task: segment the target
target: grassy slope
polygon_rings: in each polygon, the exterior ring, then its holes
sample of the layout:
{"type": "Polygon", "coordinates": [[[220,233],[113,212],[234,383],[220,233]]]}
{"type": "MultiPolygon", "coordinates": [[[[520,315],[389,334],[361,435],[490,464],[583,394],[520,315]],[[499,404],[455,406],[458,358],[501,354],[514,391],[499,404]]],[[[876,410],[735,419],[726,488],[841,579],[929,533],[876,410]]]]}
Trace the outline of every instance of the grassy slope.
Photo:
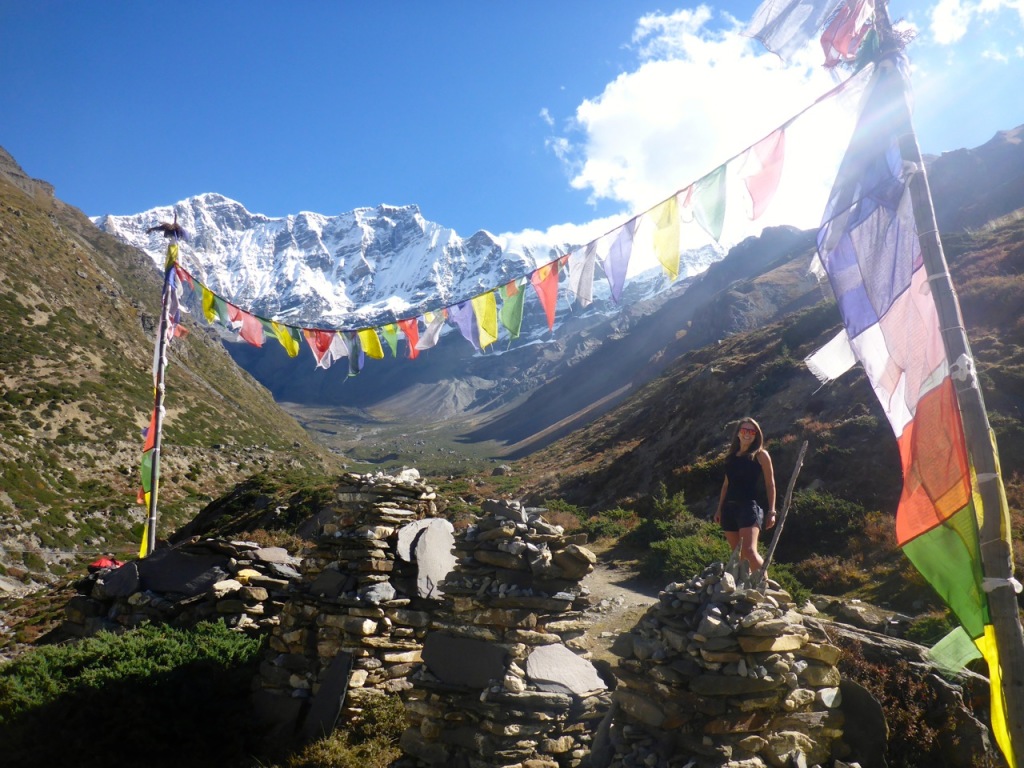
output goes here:
{"type": "MultiPolygon", "coordinates": [[[[102,551],[131,551],[144,513],[135,503],[142,430],[152,408],[151,375],[153,336],[159,310],[160,277],[149,258],[101,233],[81,213],[50,196],[44,188],[19,188],[0,172],[0,320],[6,336],[0,354],[0,576],[28,581],[35,575],[57,575],[102,551]]],[[[244,476],[271,465],[323,466],[333,460],[275,405],[267,391],[238,369],[209,331],[190,321],[191,334],[172,345],[167,383],[161,530],[168,530],[192,516],[205,501],[220,494],[244,476]]]]}

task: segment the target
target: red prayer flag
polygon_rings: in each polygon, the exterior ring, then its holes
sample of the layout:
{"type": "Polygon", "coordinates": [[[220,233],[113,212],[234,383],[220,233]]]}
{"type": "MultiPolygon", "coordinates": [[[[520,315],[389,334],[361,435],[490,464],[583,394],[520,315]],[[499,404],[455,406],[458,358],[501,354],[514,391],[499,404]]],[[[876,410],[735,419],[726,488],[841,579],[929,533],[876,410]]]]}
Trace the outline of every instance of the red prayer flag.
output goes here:
{"type": "Polygon", "coordinates": [[[416,346],[419,339],[418,322],[418,318],[410,318],[412,319],[400,320],[397,324],[404,334],[408,342],[410,359],[414,359],[418,356],[419,352],[416,346]]]}
{"type": "Polygon", "coordinates": [[[553,329],[557,299],[558,285],[558,273],[557,262],[553,262],[541,267],[531,274],[530,280],[544,309],[547,319],[549,330],[553,329]]]}

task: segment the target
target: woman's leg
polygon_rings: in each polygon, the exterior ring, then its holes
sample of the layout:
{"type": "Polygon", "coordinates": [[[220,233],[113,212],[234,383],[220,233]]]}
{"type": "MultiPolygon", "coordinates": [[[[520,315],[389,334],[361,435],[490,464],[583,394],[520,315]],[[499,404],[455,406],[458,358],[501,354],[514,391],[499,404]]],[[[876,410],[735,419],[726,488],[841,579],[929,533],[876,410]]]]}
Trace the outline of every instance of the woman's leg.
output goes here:
{"type": "Polygon", "coordinates": [[[737,531],[723,531],[723,533],[731,550],[735,550],[740,541],[740,533],[737,531]]]}
{"type": "MultiPolygon", "coordinates": [[[[763,559],[760,555],[757,548],[760,529],[756,526],[742,528],[736,535],[740,544],[740,556],[748,562],[752,570],[756,570],[761,568],[763,564],[763,559]]],[[[735,547],[734,543],[730,542],[731,546],[735,547]]]]}

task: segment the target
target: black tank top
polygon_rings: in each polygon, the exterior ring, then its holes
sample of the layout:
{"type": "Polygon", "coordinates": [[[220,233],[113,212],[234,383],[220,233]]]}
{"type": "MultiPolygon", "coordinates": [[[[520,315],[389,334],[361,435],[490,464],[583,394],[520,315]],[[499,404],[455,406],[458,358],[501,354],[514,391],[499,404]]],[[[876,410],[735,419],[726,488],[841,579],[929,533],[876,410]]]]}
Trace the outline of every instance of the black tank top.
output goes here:
{"type": "Polygon", "coordinates": [[[726,460],[725,471],[728,484],[726,495],[726,501],[748,501],[755,500],[758,479],[764,474],[759,462],[756,458],[749,455],[740,455],[732,454],[726,460]]]}

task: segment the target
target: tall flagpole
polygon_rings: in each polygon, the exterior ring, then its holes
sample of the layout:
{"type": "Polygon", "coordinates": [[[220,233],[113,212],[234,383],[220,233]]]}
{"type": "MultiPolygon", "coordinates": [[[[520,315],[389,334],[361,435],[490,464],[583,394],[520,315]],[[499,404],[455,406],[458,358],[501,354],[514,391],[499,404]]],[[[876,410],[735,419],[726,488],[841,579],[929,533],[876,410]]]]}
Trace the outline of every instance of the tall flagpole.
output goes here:
{"type": "Polygon", "coordinates": [[[169,299],[172,288],[172,277],[178,253],[177,234],[168,244],[163,286],[160,321],[158,329],[154,376],[154,408],[153,427],[155,434],[151,457],[150,478],[150,492],[147,523],[146,550],[143,556],[148,556],[155,549],[156,539],[156,526],[159,486],[159,470],[162,438],[163,404],[165,385],[164,375],[166,364],[167,332],[169,321],[169,299]]]}
{"type": "MultiPolygon", "coordinates": [[[[1001,670],[1002,693],[1005,697],[1007,726],[1017,767],[1024,768],[1024,642],[1015,589],[1013,556],[1009,541],[1008,520],[1004,524],[1005,494],[999,471],[995,445],[962,316],[950,277],[939,234],[924,164],[912,125],[905,83],[898,108],[906,111],[904,123],[909,131],[899,138],[902,161],[912,164],[916,171],[910,175],[909,188],[924,264],[939,318],[947,358],[953,366],[953,377],[968,452],[976,474],[983,515],[980,533],[982,569],[1001,670]]],[[[898,49],[888,13],[887,2],[883,0],[876,9],[882,55],[898,49]]]]}

